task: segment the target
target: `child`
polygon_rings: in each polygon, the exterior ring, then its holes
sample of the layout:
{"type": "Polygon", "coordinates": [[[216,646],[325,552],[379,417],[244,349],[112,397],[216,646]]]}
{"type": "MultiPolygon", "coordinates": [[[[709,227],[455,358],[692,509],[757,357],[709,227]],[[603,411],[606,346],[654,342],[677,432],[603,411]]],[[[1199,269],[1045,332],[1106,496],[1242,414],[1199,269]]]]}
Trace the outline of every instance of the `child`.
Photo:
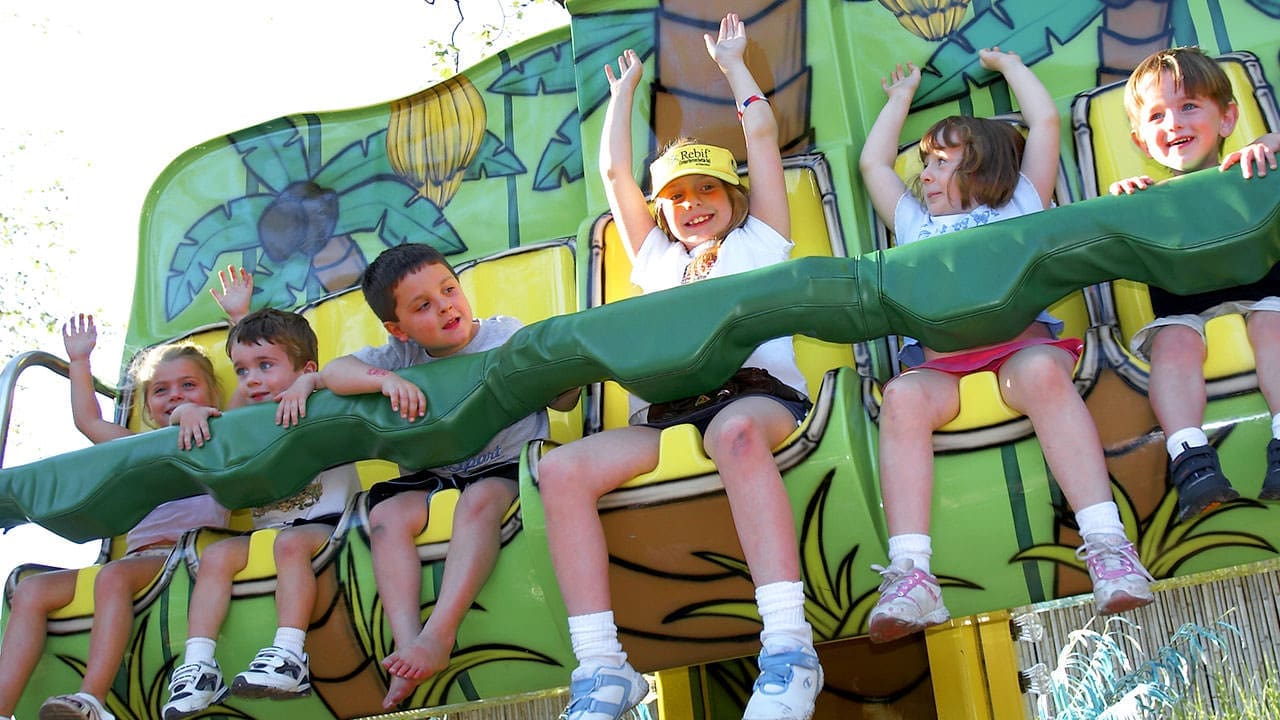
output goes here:
{"type": "MultiPolygon", "coordinates": [[[[517,494],[519,456],[525,443],[549,435],[546,411],[538,411],[499,432],[479,454],[466,460],[374,486],[369,493],[369,517],[374,575],[397,650],[382,661],[392,678],[382,706],[389,709],[400,703],[420,682],[447,667],[460,622],[496,563],[502,517],[517,494]],[[461,490],[439,597],[425,626],[420,619],[421,565],[414,539],[427,527],[430,494],[449,487],[461,490]]],[[[481,352],[501,345],[522,326],[515,318],[498,316],[483,320],[475,319],[453,269],[438,250],[424,244],[405,244],[385,250],[364,270],[363,291],[367,303],[392,336],[382,347],[370,347],[332,361],[321,371],[327,388],[341,395],[382,392],[405,420],[414,421],[426,414],[426,397],[420,388],[393,372],[453,355],[481,352]]],[[[576,389],[561,396],[550,406],[565,411],[577,403],[576,389]]]]}
{"type": "MultiPolygon", "coordinates": [[[[1149,399],[1166,438],[1172,482],[1178,493],[1178,520],[1187,520],[1214,506],[1239,496],[1222,472],[1216,452],[1201,427],[1207,401],[1203,368],[1206,352],[1204,325],[1210,318],[1233,313],[1244,314],[1254,352],[1258,385],[1272,413],[1272,438],[1267,448],[1267,466],[1260,499],[1280,500],[1280,266],[1276,264],[1264,278],[1252,284],[1203,293],[1181,296],[1151,285],[1150,294],[1156,319],[1133,335],[1130,343],[1133,354],[1150,362],[1149,399]]],[[[1158,51],[1139,64],[1126,83],[1124,100],[1135,142],[1146,154],[1178,175],[1218,166],[1222,172],[1239,162],[1245,179],[1277,168],[1275,153],[1280,150],[1280,133],[1271,133],[1218,162],[1224,141],[1234,128],[1239,113],[1228,77],[1216,62],[1192,46],[1158,51]]],[[[1113,196],[1141,191],[1153,183],[1151,177],[1141,176],[1117,181],[1108,188],[1113,196]]]]}
{"type": "MultiPolygon", "coordinates": [[[[539,477],[551,555],[569,616],[570,637],[579,665],[571,675],[571,701],[564,715],[570,720],[614,720],[645,698],[649,688],[644,678],[631,667],[619,642],[611,608],[607,548],[596,505],[599,497],[657,465],[660,428],[680,422],[694,423],[703,434],[703,445],[720,473],[750,571],[763,624],[760,670],[743,718],[810,718],[824,679],[805,614],[793,513],[771,450],[795,429],[808,410],[804,379],[797,367],[789,336],[760,344],[740,371],[758,377],[769,390],[743,394],[688,415],[671,417],[661,406],[652,406],[628,427],[609,430],[549,451],[539,462],[539,477]]],[[[718,37],[704,36],[707,52],[727,78],[741,113],[751,182],[749,198],[743,189],[732,154],[724,148],[679,140],[651,165],[656,220],[632,172],[631,114],[634,95],[644,67],[631,49],[618,59],[619,76],[605,67],[611,90],[601,142],[600,170],[611,210],[625,247],[635,256],[632,278],[647,293],[706,278],[733,274],[787,260],[791,249],[789,209],[774,115],[742,58],[747,42],[744,23],[732,12],[721,21],[718,37]]]]}
{"type": "MultiPolygon", "coordinates": [[[[102,566],[94,583],[94,613],[87,665],[79,693],[49,699],[39,713],[46,719],[115,720],[103,705],[122,662],[133,627],[133,597],[155,579],[183,531],[200,526],[221,527],[227,523],[228,513],[206,494],[163,503],[146,516],[126,536],[126,555],[102,566]]],[[[73,601],[77,571],[58,570],[25,577],[14,590],[11,614],[0,651],[0,717],[9,718],[43,650],[48,614],[73,601]]],[[[178,344],[158,347],[141,357],[133,375],[142,398],[144,421],[166,427],[176,407],[186,404],[214,407],[221,399],[211,362],[197,346],[178,344]]],[[[91,442],[100,443],[132,434],[132,430],[103,419],[94,388],[90,357],[98,336],[92,315],[78,315],[63,326],[63,340],[70,362],[71,405],[75,425],[91,442]]],[[[183,433],[194,434],[196,429],[184,426],[183,433]]]]}
{"type": "MultiPolygon", "coordinates": [[[[933,477],[932,433],[959,412],[958,378],[979,370],[997,371],[1004,402],[1030,418],[1051,471],[1073,508],[1084,545],[1078,552],[1087,564],[1099,613],[1115,613],[1151,602],[1148,574],[1124,534],[1095,425],[1071,378],[1082,344],[1077,339],[1054,340],[1063,324],[1044,312],[1011,341],[955,353],[939,353],[908,339],[900,356],[910,368],[885,386],[880,419],[879,448],[883,502],[889,533],[889,567],[873,566],[883,575],[880,598],[869,619],[870,638],[878,643],[892,640],[949,619],[937,580],[930,572],[931,540],[929,533],[933,477]]],[[[979,51],[981,65],[1002,75],[1018,99],[1028,130],[1026,139],[1008,123],[967,117],[949,117],[931,126],[919,143],[923,167],[918,179],[918,195],[909,193],[893,168],[898,138],[920,80],[920,70],[909,63],[907,73],[899,66],[882,85],[889,98],[866,139],[859,165],[878,216],[892,224],[900,244],[1041,210],[1051,202],[1058,162],[1059,120],[1052,98],[1017,55],[993,49],[979,51]]]]}
{"type": "MultiPolygon", "coordinates": [[[[246,671],[237,675],[229,689],[214,658],[217,634],[228,612],[234,576],[248,564],[251,536],[243,535],[214,542],[203,552],[188,611],[188,635],[183,663],[174,670],[170,684],[170,698],[162,710],[165,720],[192,716],[223,700],[229,692],[244,697],[296,698],[310,694],[309,659],[302,646],[316,598],[316,582],[311,563],[312,556],[329,540],[348,503],[361,486],[353,465],[345,465],[324,471],[294,496],[253,510],[254,529],[282,528],[272,545],[277,574],[276,601],[279,624],[272,644],[258,652],[246,671]]],[[[253,312],[229,329],[226,346],[238,383],[234,404],[277,402],[276,423],[288,428],[305,416],[306,399],[323,385],[317,370],[317,339],[306,319],[297,314],[268,308],[253,312]]],[[[192,408],[189,412],[217,415],[216,409],[192,408]]]]}

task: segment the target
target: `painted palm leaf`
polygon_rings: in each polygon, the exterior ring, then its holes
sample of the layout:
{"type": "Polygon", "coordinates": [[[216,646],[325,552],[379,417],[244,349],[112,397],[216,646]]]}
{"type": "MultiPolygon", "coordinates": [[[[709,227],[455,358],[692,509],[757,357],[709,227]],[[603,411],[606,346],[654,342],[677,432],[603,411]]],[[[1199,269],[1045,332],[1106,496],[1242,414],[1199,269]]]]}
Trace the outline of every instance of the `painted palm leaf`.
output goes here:
{"type": "Polygon", "coordinates": [[[407,242],[431,244],[446,255],[463,252],[467,247],[439,209],[428,200],[415,197],[411,189],[400,180],[382,177],[360,185],[339,196],[340,218],[337,232],[343,233],[375,232],[388,247],[407,242]]]}
{"type": "Polygon", "coordinates": [[[211,210],[193,224],[174,251],[170,264],[165,291],[165,310],[167,319],[172,320],[187,308],[209,279],[211,270],[224,253],[240,252],[259,248],[257,221],[275,197],[271,195],[257,194],[234,199],[211,210]]]}
{"type": "Polygon", "coordinates": [[[497,94],[524,96],[535,96],[541,94],[569,93],[576,91],[571,52],[571,42],[567,41],[552,46],[528,56],[522,61],[513,65],[502,73],[486,90],[497,94]]]}
{"type": "Polygon", "coordinates": [[[251,177],[271,191],[279,193],[292,182],[309,177],[307,152],[302,136],[294,122],[288,118],[280,118],[231,135],[227,137],[242,157],[242,161],[251,177]]]}
{"type": "Polygon", "coordinates": [[[579,131],[580,121],[578,113],[575,109],[568,115],[548,142],[536,170],[533,186],[535,190],[552,190],[558,188],[564,183],[571,183],[584,178],[583,157],[579,131]]]}
{"type": "Polygon", "coordinates": [[[512,149],[490,131],[486,131],[476,156],[464,171],[464,181],[476,180],[486,177],[503,177],[519,175],[525,173],[527,169],[512,149]]]}
{"type": "Polygon", "coordinates": [[[1102,0],[1073,3],[1056,3],[1039,0],[1004,0],[979,13],[966,25],[943,42],[928,62],[913,104],[913,109],[928,107],[955,100],[968,93],[968,84],[985,85],[999,75],[980,67],[977,49],[999,46],[1004,51],[1016,52],[1028,67],[1051,54],[1054,40],[1059,44],[1064,43],[1083,31],[1104,8],[1102,0]]]}
{"type": "Polygon", "coordinates": [[[575,37],[589,39],[576,45],[578,52],[574,59],[575,64],[583,66],[579,91],[579,105],[584,116],[589,115],[609,97],[608,81],[601,68],[617,59],[625,49],[633,49],[643,61],[653,53],[655,46],[655,15],[653,10],[637,10],[593,15],[575,20],[575,37]]]}

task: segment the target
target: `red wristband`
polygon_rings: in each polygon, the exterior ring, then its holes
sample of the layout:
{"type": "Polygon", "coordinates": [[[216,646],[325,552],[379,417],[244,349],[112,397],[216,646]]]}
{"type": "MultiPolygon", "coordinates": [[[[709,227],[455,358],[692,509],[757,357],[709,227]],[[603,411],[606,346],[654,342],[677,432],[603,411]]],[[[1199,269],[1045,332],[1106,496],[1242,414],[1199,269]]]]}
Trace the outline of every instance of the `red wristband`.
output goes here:
{"type": "Polygon", "coordinates": [[[739,121],[741,120],[744,112],[749,105],[757,101],[767,101],[767,98],[759,94],[753,94],[744,100],[741,105],[741,109],[737,113],[739,121]]]}

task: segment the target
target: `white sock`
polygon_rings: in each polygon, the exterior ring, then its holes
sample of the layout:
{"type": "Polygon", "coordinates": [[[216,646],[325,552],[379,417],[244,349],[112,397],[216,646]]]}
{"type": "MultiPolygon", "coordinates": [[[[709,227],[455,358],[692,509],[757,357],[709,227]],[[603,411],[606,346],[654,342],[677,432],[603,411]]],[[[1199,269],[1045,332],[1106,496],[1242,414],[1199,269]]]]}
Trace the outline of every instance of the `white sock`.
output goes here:
{"type": "Polygon", "coordinates": [[[303,656],[303,650],[305,638],[305,630],[288,627],[278,627],[274,636],[273,645],[290,651],[300,658],[303,656]]]}
{"type": "Polygon", "coordinates": [[[1171,460],[1175,460],[1186,449],[1205,446],[1209,444],[1207,437],[1200,427],[1188,427],[1177,431],[1167,436],[1166,448],[1171,460]]]}
{"type": "Polygon", "coordinates": [[[928,534],[909,533],[892,536],[888,541],[888,555],[890,563],[899,558],[909,559],[913,561],[914,567],[931,574],[930,561],[932,553],[931,538],[928,534]]]}
{"type": "Polygon", "coordinates": [[[1081,536],[1087,541],[1090,535],[1100,534],[1125,536],[1125,530],[1119,515],[1116,503],[1112,501],[1108,501],[1095,504],[1077,511],[1075,517],[1081,536]]]}
{"type": "Polygon", "coordinates": [[[783,651],[811,647],[813,642],[812,630],[805,618],[804,608],[805,600],[802,582],[780,581],[757,587],[755,593],[758,608],[763,624],[761,635],[762,646],[768,649],[775,647],[783,651]]]}
{"type": "Polygon", "coordinates": [[[574,677],[588,676],[599,666],[618,667],[627,661],[627,656],[617,637],[617,629],[612,610],[569,617],[568,622],[572,648],[580,666],[574,673],[574,677]]]}
{"type": "Polygon", "coordinates": [[[1274,439],[1280,439],[1280,412],[1273,416],[1271,426],[1274,439]]]}
{"type": "Polygon", "coordinates": [[[196,637],[186,639],[185,648],[184,664],[200,662],[210,663],[214,662],[214,655],[216,647],[216,641],[210,638],[196,637]]]}

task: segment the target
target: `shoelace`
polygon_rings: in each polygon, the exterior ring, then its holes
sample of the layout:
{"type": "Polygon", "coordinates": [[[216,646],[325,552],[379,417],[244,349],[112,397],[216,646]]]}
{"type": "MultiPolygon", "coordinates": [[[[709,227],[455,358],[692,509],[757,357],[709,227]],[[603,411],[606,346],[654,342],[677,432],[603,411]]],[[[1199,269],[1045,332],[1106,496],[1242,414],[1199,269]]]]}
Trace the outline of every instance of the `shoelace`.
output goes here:
{"type": "Polygon", "coordinates": [[[890,566],[886,567],[878,565],[872,565],[873,570],[880,573],[884,579],[879,588],[879,592],[883,595],[891,589],[893,594],[898,597],[906,597],[911,590],[918,586],[926,586],[926,590],[933,596],[934,592],[926,585],[927,574],[917,569],[906,571],[890,566]]]}
{"type": "Polygon", "coordinates": [[[757,688],[765,685],[788,686],[794,673],[793,666],[799,666],[812,670],[817,668],[818,662],[816,655],[798,650],[772,654],[762,654],[759,661],[760,673],[755,684],[757,688]]]}
{"type": "Polygon", "coordinates": [[[1076,557],[1085,561],[1096,577],[1109,580],[1117,579],[1130,574],[1140,574],[1148,580],[1155,581],[1138,559],[1133,545],[1127,541],[1115,544],[1104,541],[1087,542],[1076,550],[1076,557]]]}

